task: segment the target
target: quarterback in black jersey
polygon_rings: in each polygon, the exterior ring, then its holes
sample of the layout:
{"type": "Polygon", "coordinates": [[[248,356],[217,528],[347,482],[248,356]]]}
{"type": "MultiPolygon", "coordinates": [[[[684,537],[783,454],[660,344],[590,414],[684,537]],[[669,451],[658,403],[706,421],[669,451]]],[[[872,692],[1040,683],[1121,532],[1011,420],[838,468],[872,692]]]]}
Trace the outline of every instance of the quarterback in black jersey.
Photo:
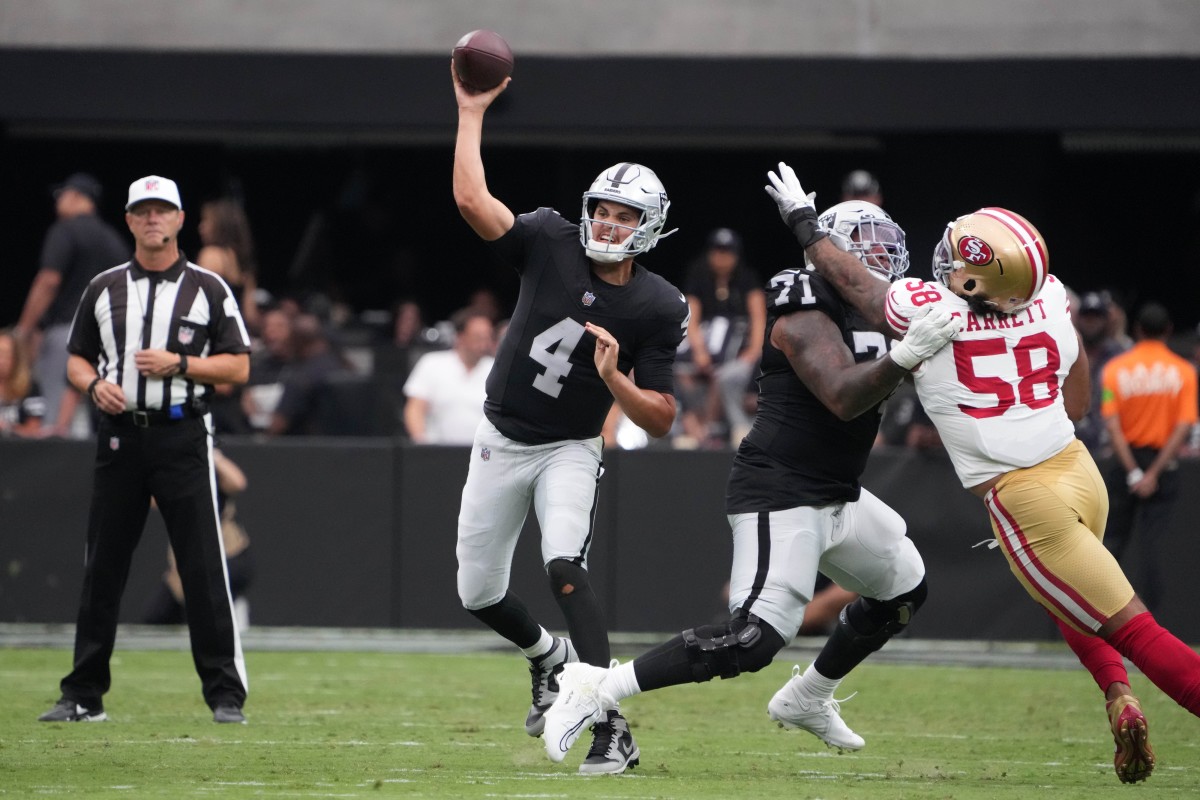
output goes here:
{"type": "MultiPolygon", "coordinates": [[[[657,438],[668,434],[674,420],[673,362],[687,325],[688,305],[677,288],[633,261],[663,238],[669,201],[663,185],[648,167],[620,162],[601,173],[583,196],[582,220],[576,225],[547,207],[518,216],[488,191],[480,149],[484,112],[510,82],[480,94],[466,88],[452,71],[459,117],[453,174],[454,198],[463,217],[495,254],[521,274],[517,305],[487,381],[485,416],[476,433],[458,521],[458,591],[462,603],[474,616],[520,648],[531,663],[532,702],[524,725],[529,736],[541,735],[545,712],[558,694],[558,674],[568,661],[607,665],[611,656],[604,616],[586,570],[601,467],[602,426],[615,401],[625,416],[657,438]],[[532,501],[542,533],[541,550],[553,594],[564,614],[570,638],[554,637],[536,621],[509,587],[512,554],[532,501]]],[[[593,725],[593,747],[579,769],[583,773],[617,773],[637,764],[640,754],[624,718],[613,708],[593,725]]]]}
{"type": "MultiPolygon", "coordinates": [[[[758,416],[736,455],[726,498],[734,541],[729,603],[732,616],[725,624],[694,627],[628,663],[605,670],[582,664],[568,664],[559,679],[559,697],[546,714],[545,743],[550,760],[560,761],[582,727],[625,698],[646,690],[761,670],[797,634],[819,570],[862,597],[847,606],[816,662],[801,675],[799,667],[768,704],[768,714],[783,726],[810,731],[831,746],[855,751],[866,743],[843,722],[833,693],[843,676],[907,625],[926,595],[924,565],[899,516],[858,483],[879,425],[879,406],[912,368],[941,348],[958,327],[949,313],[928,314],[914,323],[905,339],[888,351],[885,337],[871,330],[820,276],[808,269],[789,269],[774,275],[767,287],[767,320],[760,378],[758,416]]],[[[882,210],[868,204],[844,202],[821,217],[822,230],[886,280],[903,273],[908,264],[903,232],[882,210]]]]}

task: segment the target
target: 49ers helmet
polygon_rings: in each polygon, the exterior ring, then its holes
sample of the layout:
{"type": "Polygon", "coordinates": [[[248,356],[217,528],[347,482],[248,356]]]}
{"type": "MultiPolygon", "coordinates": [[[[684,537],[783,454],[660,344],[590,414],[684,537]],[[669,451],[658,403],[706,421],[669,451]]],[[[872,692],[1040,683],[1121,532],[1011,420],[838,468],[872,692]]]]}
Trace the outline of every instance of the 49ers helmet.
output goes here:
{"type": "Polygon", "coordinates": [[[645,252],[654,247],[658,240],[674,232],[662,233],[670,204],[664,186],[653,171],[639,164],[622,162],[607,169],[596,178],[583,196],[580,230],[580,237],[588,258],[601,263],[615,263],[645,252]],[[621,243],[597,241],[590,236],[596,207],[600,200],[609,200],[634,208],[642,213],[637,225],[632,227],[617,225],[613,227],[629,229],[631,234],[621,243]]]}
{"type": "Polygon", "coordinates": [[[1049,273],[1048,249],[1042,236],[1028,220],[1012,211],[996,207],[986,207],[948,223],[941,241],[935,248],[932,267],[935,278],[961,296],[970,297],[978,295],[989,306],[1002,313],[1013,313],[1026,307],[1037,297],[1049,273]]]}
{"type": "Polygon", "coordinates": [[[855,254],[874,275],[889,281],[896,280],[907,272],[910,262],[905,233],[881,207],[862,200],[851,200],[834,205],[821,214],[818,219],[819,227],[828,233],[832,243],[841,250],[855,254]]]}

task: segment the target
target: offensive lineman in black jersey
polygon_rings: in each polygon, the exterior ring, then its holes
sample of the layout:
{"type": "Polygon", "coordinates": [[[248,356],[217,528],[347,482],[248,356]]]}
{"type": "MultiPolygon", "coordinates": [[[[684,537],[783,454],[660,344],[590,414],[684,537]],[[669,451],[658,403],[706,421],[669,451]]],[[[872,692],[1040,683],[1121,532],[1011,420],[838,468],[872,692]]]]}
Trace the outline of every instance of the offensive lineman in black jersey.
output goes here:
{"type": "MultiPolygon", "coordinates": [[[[687,324],[688,305],[675,287],[633,261],[662,238],[670,201],[653,171],[633,163],[618,163],[597,177],[583,197],[582,221],[576,226],[546,207],[518,217],[487,188],[480,149],[484,112],[510,82],[480,94],[464,88],[452,69],[459,119],[453,174],[454,195],[462,216],[499,258],[517,269],[521,282],[516,308],[488,378],[485,416],[476,433],[458,521],[458,592],[463,604],[474,616],[520,648],[530,661],[533,699],[524,726],[531,737],[543,733],[544,713],[558,693],[557,674],[566,662],[609,663],[610,651],[604,615],[586,572],[601,465],[601,429],[614,400],[629,419],[657,438],[667,434],[674,420],[673,362],[687,324]],[[551,588],[566,620],[570,638],[555,638],[537,623],[509,586],[511,559],[532,500],[542,532],[541,549],[551,588]]],[[[593,722],[593,747],[579,769],[581,773],[618,773],[638,763],[640,752],[616,706],[593,722]]]]}
{"type": "MultiPolygon", "coordinates": [[[[767,713],[785,727],[808,730],[830,745],[855,751],[866,743],[842,721],[833,691],[850,670],[906,626],[927,595],[923,564],[900,516],[859,484],[881,418],[880,405],[909,371],[949,340],[958,325],[948,313],[930,313],[888,352],[886,339],[867,324],[820,275],[808,269],[787,269],[772,277],[767,288],[767,327],[759,380],[759,407],[753,427],[739,448],[729,480],[726,502],[734,540],[729,622],[692,628],[630,662],[607,670],[584,664],[567,664],[559,678],[560,695],[546,714],[545,743],[549,759],[560,762],[583,726],[626,697],[648,690],[760,670],[797,634],[819,570],[862,597],[847,606],[815,663],[801,675],[797,665],[790,680],[770,701],[767,713]]],[[[836,205],[820,218],[822,229],[842,247],[853,252],[882,280],[892,280],[909,267],[903,232],[879,207],[857,201],[836,205]]]]}

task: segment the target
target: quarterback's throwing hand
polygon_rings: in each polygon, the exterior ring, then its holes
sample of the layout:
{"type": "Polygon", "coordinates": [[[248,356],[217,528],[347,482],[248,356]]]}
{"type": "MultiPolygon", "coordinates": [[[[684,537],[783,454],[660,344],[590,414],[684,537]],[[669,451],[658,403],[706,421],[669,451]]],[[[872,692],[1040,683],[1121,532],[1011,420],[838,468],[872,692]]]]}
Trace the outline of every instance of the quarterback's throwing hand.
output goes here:
{"type": "Polygon", "coordinates": [[[945,308],[930,306],[923,306],[912,319],[905,337],[893,346],[889,353],[890,357],[900,366],[907,370],[912,370],[925,360],[936,353],[952,338],[959,328],[958,319],[945,308]]]}
{"type": "Polygon", "coordinates": [[[607,381],[617,369],[619,350],[619,345],[615,338],[605,329],[588,321],[585,325],[585,330],[596,337],[594,360],[597,371],[602,379],[607,381]]]}

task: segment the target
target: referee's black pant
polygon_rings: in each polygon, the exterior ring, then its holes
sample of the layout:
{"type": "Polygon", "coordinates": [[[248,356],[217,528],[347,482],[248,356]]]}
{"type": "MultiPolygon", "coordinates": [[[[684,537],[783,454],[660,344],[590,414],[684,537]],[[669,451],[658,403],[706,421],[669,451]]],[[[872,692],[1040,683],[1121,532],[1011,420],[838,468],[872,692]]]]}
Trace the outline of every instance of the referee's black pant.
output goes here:
{"type": "Polygon", "coordinates": [[[110,659],[114,645],[119,609],[134,550],[144,530],[152,496],[162,513],[183,586],[194,664],[202,682],[204,698],[210,707],[225,703],[243,706],[247,684],[243,656],[231,604],[216,503],[215,480],[210,437],[204,418],[189,417],[138,428],[127,414],[116,417],[102,415],[98,431],[94,484],[88,526],[84,581],[77,623],[73,670],[60,682],[63,696],[90,708],[102,707],[101,699],[111,686],[110,659]]]}

